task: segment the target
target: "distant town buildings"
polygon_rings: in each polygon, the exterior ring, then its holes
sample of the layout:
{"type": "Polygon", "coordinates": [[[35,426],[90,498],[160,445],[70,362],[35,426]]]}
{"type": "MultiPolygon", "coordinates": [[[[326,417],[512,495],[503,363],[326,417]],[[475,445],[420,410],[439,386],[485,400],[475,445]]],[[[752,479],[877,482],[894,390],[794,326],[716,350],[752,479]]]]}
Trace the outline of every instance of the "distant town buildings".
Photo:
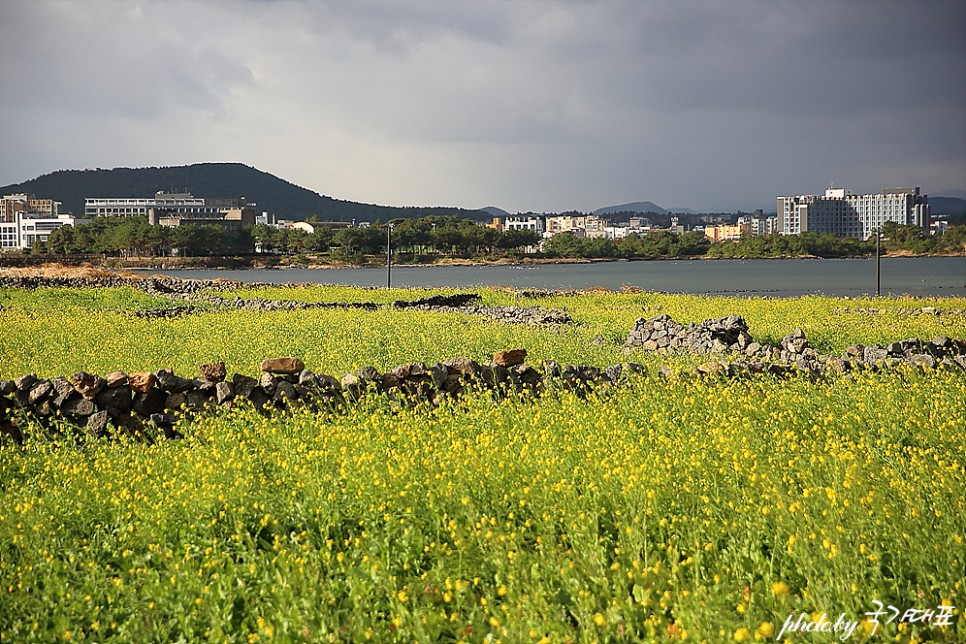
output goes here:
{"type": "Polygon", "coordinates": [[[61,226],[87,222],[76,218],[69,214],[60,214],[61,203],[50,199],[40,199],[24,194],[14,194],[0,197],[0,251],[13,250],[24,250],[39,242],[46,242],[51,232],[61,226]]]}
{"type": "Polygon", "coordinates": [[[254,203],[248,203],[244,197],[236,199],[207,199],[197,198],[188,193],[171,193],[157,192],[154,198],[85,198],[85,217],[89,219],[96,217],[146,217],[151,225],[174,227],[190,224],[202,225],[207,224],[219,225],[230,229],[256,224],[256,208],[254,203]]]}
{"type": "Polygon", "coordinates": [[[929,208],[926,195],[920,195],[920,188],[886,188],[878,194],[856,195],[844,189],[829,188],[824,195],[805,195],[777,198],[777,211],[782,227],[781,233],[788,235],[813,232],[866,240],[886,222],[920,227],[928,234],[929,226],[929,208]]]}
{"type": "MultiPolygon", "coordinates": [[[[685,226],[678,216],[671,216],[669,228],[653,228],[650,218],[639,215],[616,221],[604,216],[578,213],[554,214],[527,213],[494,218],[488,223],[479,223],[501,231],[522,230],[533,231],[545,240],[559,234],[569,234],[579,238],[617,240],[658,230],[681,234],[689,230],[702,231],[711,242],[718,243],[777,233],[788,235],[813,232],[866,240],[886,222],[919,227],[926,233],[942,231],[945,221],[931,222],[927,197],[917,187],[884,189],[878,194],[856,195],[844,189],[829,188],[824,195],[802,195],[777,198],[777,215],[767,215],[760,210],[752,214],[729,215],[722,213],[689,216],[685,226]]],[[[337,228],[369,226],[368,222],[303,222],[276,218],[273,213],[256,213],[255,205],[242,197],[235,199],[208,199],[195,197],[189,193],[167,193],[160,191],[151,198],[86,198],[83,219],[60,212],[61,202],[24,194],[7,195],[0,198],[0,250],[24,250],[39,242],[46,242],[51,231],[65,225],[84,224],[97,217],[145,217],[151,225],[174,227],[192,224],[212,224],[231,229],[260,224],[282,229],[297,229],[310,234],[319,227],[337,228]]]]}
{"type": "Polygon", "coordinates": [[[738,217],[737,224],[747,224],[749,227],[749,236],[762,236],[781,232],[781,228],[779,218],[775,215],[765,215],[760,209],[752,215],[743,215],[738,217]]]}
{"type": "Polygon", "coordinates": [[[546,225],[545,218],[540,215],[527,215],[507,216],[503,224],[503,230],[530,230],[535,232],[542,236],[546,229],[546,225]]]}
{"type": "Polygon", "coordinates": [[[736,223],[732,225],[727,224],[723,225],[706,226],[704,229],[705,235],[709,240],[715,243],[738,240],[745,237],[761,236],[780,232],[777,216],[764,214],[760,209],[751,215],[742,215],[738,216],[736,223]]]}
{"type": "Polygon", "coordinates": [[[744,237],[751,236],[751,225],[748,223],[738,223],[734,225],[729,225],[709,226],[704,229],[705,236],[713,243],[738,240],[744,237]]]}

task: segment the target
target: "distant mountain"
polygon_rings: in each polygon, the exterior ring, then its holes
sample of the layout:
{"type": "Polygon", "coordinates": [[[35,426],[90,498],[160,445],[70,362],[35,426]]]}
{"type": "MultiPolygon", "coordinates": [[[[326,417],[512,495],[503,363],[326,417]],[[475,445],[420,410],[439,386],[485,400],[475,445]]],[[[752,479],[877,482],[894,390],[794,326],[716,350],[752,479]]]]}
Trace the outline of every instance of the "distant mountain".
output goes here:
{"type": "Polygon", "coordinates": [[[509,212],[495,206],[486,206],[488,207],[480,208],[479,210],[488,214],[493,217],[501,217],[501,218],[509,216],[510,214],[509,212]]]}
{"type": "Polygon", "coordinates": [[[932,215],[961,215],[966,214],[966,199],[950,197],[940,197],[928,196],[928,204],[932,215]]]}
{"type": "Polygon", "coordinates": [[[933,194],[929,194],[930,203],[934,197],[947,197],[959,199],[966,199],[966,190],[960,189],[951,189],[942,191],[933,194]]]}
{"type": "Polygon", "coordinates": [[[593,212],[594,215],[609,215],[618,213],[629,212],[644,214],[645,213],[654,213],[662,215],[667,214],[667,210],[649,201],[635,202],[620,205],[610,206],[598,209],[593,212]]]}
{"type": "Polygon", "coordinates": [[[672,207],[667,209],[667,214],[698,214],[693,210],[688,208],[678,207],[672,207]]]}
{"type": "Polygon", "coordinates": [[[323,220],[344,221],[385,221],[397,218],[415,218],[432,215],[455,215],[475,219],[489,219],[483,211],[442,207],[393,207],[359,203],[331,198],[296,185],[270,174],[239,163],[202,163],[184,166],[57,171],[25,182],[0,187],[0,194],[25,193],[62,202],[64,210],[79,215],[84,213],[84,198],[151,198],[159,191],[174,192],[189,192],[199,198],[237,198],[242,196],[255,203],[259,211],[268,211],[281,218],[301,220],[314,216],[323,220]]]}

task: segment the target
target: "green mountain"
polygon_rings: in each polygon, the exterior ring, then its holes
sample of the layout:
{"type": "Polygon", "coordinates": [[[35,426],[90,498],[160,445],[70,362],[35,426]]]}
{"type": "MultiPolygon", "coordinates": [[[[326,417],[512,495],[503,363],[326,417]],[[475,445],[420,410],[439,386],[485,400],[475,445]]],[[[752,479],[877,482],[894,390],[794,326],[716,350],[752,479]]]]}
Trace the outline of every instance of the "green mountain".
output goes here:
{"type": "Polygon", "coordinates": [[[189,192],[199,198],[237,198],[242,196],[255,203],[259,211],[266,211],[284,219],[304,220],[313,216],[325,221],[386,221],[398,218],[415,218],[432,215],[453,215],[482,220],[490,218],[485,212],[460,208],[436,207],[393,207],[359,203],[335,199],[296,185],[270,174],[239,163],[202,163],[185,166],[56,171],[21,183],[0,187],[0,194],[25,193],[62,202],[64,210],[80,215],[84,214],[84,198],[151,198],[158,192],[189,192]]]}
{"type": "Polygon", "coordinates": [[[661,215],[667,214],[669,211],[649,201],[635,202],[601,208],[594,211],[593,214],[598,216],[629,212],[642,214],[647,213],[653,213],[661,215]]]}
{"type": "Polygon", "coordinates": [[[937,197],[929,196],[928,201],[931,213],[935,215],[961,215],[966,214],[966,199],[947,197],[937,197]]]}

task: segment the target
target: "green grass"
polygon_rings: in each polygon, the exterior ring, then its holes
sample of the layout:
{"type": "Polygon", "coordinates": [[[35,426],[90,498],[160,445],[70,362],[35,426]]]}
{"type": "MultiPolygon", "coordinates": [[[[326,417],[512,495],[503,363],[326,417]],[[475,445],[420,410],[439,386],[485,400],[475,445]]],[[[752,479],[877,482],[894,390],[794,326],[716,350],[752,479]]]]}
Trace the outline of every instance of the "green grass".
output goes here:
{"type": "MultiPolygon", "coordinates": [[[[301,410],[265,418],[242,406],[182,423],[186,439],[148,446],[117,441],[74,446],[31,439],[22,447],[0,445],[0,641],[478,641],[537,642],[773,640],[788,614],[823,613],[861,621],[875,599],[904,609],[956,605],[955,623],[948,628],[893,623],[872,638],[861,625],[851,641],[966,641],[961,612],[966,599],[966,376],[959,372],[906,370],[831,378],[701,380],[649,378],[584,399],[558,391],[533,401],[475,393],[437,408],[401,406],[381,397],[315,415],[301,410]]],[[[136,294],[97,295],[104,307],[67,294],[53,307],[42,293],[1,292],[17,304],[0,310],[0,368],[5,376],[172,367],[189,376],[201,362],[223,358],[231,369],[255,375],[258,361],[270,355],[299,354],[312,369],[338,374],[362,363],[383,368],[411,360],[433,361],[459,355],[485,359],[493,350],[525,345],[533,358],[602,365],[632,359],[663,365],[673,358],[622,354],[622,341],[636,318],[666,313],[685,323],[739,312],[757,337],[776,339],[798,326],[822,349],[943,334],[963,338],[962,318],[902,313],[922,306],[966,309],[964,300],[748,300],[638,294],[589,294],[524,302],[567,309],[584,325],[553,330],[503,326],[463,314],[402,311],[217,312],[147,322],[125,312],[145,304],[136,294]],[[844,306],[892,309],[876,315],[834,312],[844,306]]],[[[325,302],[372,294],[321,289],[298,291],[325,302]]],[[[487,303],[510,303],[507,293],[484,292],[487,303]]],[[[399,291],[385,299],[413,299],[414,291],[399,291]]]]}
{"type": "MultiPolygon", "coordinates": [[[[672,295],[595,293],[520,300],[518,304],[564,309],[580,324],[548,329],[497,324],[469,314],[386,309],[370,312],[351,309],[324,309],[288,312],[210,311],[171,319],[147,320],[131,316],[130,311],[164,304],[130,289],[98,289],[89,291],[0,289],[0,323],[5,331],[0,338],[0,377],[13,378],[32,372],[52,377],[84,370],[105,373],[118,369],[132,371],[172,367],[179,373],[192,377],[200,364],[222,359],[230,370],[252,374],[265,356],[298,355],[310,369],[340,375],[365,364],[384,370],[412,360],[432,363],[458,356],[487,361],[495,350],[526,347],[531,361],[554,359],[562,363],[605,365],[632,360],[652,364],[675,363],[674,359],[624,351],[623,343],[637,318],[665,313],[683,324],[734,313],[744,316],[756,340],[775,343],[798,326],[804,329],[811,344],[820,351],[841,354],[850,343],[883,344],[911,337],[966,337],[966,320],[961,316],[906,313],[928,305],[951,310],[966,310],[966,299],[925,300],[901,297],[866,301],[813,297],[779,300],[672,295]],[[879,307],[880,314],[840,313],[837,308],[879,307]]],[[[240,297],[335,302],[411,299],[453,290],[398,289],[391,291],[346,287],[266,288],[243,290],[240,297]]],[[[479,288],[484,304],[513,304],[511,293],[479,288]]]]}

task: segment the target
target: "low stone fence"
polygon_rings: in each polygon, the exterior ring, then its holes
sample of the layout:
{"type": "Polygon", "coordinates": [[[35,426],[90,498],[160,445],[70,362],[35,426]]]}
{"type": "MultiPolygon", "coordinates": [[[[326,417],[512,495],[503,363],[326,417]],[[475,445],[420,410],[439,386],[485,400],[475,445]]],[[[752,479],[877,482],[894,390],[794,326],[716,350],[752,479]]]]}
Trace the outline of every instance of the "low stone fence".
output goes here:
{"type": "MultiPolygon", "coordinates": [[[[0,287],[12,287],[29,289],[58,287],[69,288],[130,287],[154,295],[163,297],[175,303],[160,307],[132,310],[131,315],[147,319],[167,319],[212,310],[239,310],[263,312],[320,309],[358,309],[373,311],[382,308],[428,310],[439,312],[456,312],[477,315],[492,321],[510,324],[541,325],[559,325],[576,323],[566,311],[547,309],[534,306],[483,306],[477,293],[459,293],[451,295],[434,295],[414,300],[397,300],[387,305],[370,302],[310,302],[256,298],[227,297],[208,292],[214,290],[225,294],[242,286],[241,282],[226,280],[200,280],[160,277],[135,278],[118,276],[92,277],[0,276],[0,287]]],[[[250,283],[249,287],[268,286],[263,283],[250,283]]]]}
{"type": "Polygon", "coordinates": [[[888,344],[868,346],[857,344],[848,347],[842,357],[820,354],[810,346],[802,328],[783,337],[779,346],[756,342],[749,333],[747,324],[741,316],[734,315],[683,326],[665,314],[647,319],[638,318],[625,343],[626,350],[640,349],[665,353],[715,354],[725,358],[725,362],[706,363],[708,372],[737,371],[741,370],[783,372],[789,367],[818,376],[828,371],[844,372],[855,368],[888,369],[904,364],[929,368],[941,366],[954,370],[966,368],[966,339],[953,339],[941,336],[928,340],[913,338],[888,344]]]}
{"type": "MultiPolygon", "coordinates": [[[[636,363],[622,363],[605,367],[562,365],[550,359],[537,365],[526,364],[526,349],[495,352],[492,362],[482,364],[467,358],[454,358],[428,366],[422,363],[403,364],[383,374],[369,366],[339,377],[309,371],[297,356],[263,360],[258,378],[236,373],[228,378],[224,362],[201,364],[198,377],[184,378],[169,370],[129,373],[118,371],[102,376],[81,371],[69,377],[41,378],[31,373],[12,380],[0,380],[0,436],[21,443],[30,418],[53,439],[66,428],[95,439],[121,432],[145,441],[182,437],[175,427],[182,416],[212,408],[249,404],[265,413],[294,406],[305,406],[315,409],[354,402],[368,393],[384,395],[410,403],[425,401],[436,405],[471,388],[503,393],[537,394],[548,389],[572,390],[582,394],[648,376],[646,367],[636,363]]],[[[887,370],[903,364],[926,370],[941,368],[966,375],[966,341],[908,340],[883,347],[863,347],[842,358],[817,355],[799,331],[786,336],[781,346],[761,350],[761,355],[778,356],[778,361],[749,360],[745,353],[755,344],[748,337],[720,351],[731,353],[732,360],[714,360],[678,372],[664,365],[656,371],[662,377],[752,377],[757,375],[817,377],[856,369],[887,370]]],[[[728,318],[731,322],[697,326],[698,347],[708,346],[707,332],[712,334],[711,345],[741,325],[740,319],[728,318]]]]}
{"type": "Polygon", "coordinates": [[[259,378],[235,373],[229,379],[223,362],[201,364],[198,378],[184,378],[169,370],[129,373],[118,371],[102,376],[81,371],[69,377],[41,378],[32,373],[13,380],[0,380],[0,434],[22,443],[23,427],[28,418],[39,420],[42,427],[54,430],[58,424],[76,427],[93,438],[111,434],[112,428],[145,440],[181,437],[175,426],[182,415],[218,406],[229,407],[243,400],[266,412],[299,404],[315,408],[355,401],[370,391],[410,401],[426,400],[433,404],[461,394],[468,386],[504,392],[542,391],[548,378],[554,378],[561,387],[586,391],[596,385],[619,382],[632,373],[645,374],[643,365],[621,363],[605,369],[545,362],[539,368],[525,363],[526,349],[495,352],[492,362],[483,365],[469,358],[455,358],[429,366],[422,363],[403,364],[383,374],[369,366],[339,378],[306,370],[303,361],[295,356],[263,360],[259,378]]]}
{"type": "Polygon", "coordinates": [[[29,289],[44,288],[109,288],[130,287],[147,293],[164,295],[196,293],[205,290],[216,290],[223,291],[239,288],[242,282],[228,280],[212,280],[186,279],[158,276],[142,277],[111,276],[69,277],[0,275],[0,287],[9,287],[29,289]]]}

